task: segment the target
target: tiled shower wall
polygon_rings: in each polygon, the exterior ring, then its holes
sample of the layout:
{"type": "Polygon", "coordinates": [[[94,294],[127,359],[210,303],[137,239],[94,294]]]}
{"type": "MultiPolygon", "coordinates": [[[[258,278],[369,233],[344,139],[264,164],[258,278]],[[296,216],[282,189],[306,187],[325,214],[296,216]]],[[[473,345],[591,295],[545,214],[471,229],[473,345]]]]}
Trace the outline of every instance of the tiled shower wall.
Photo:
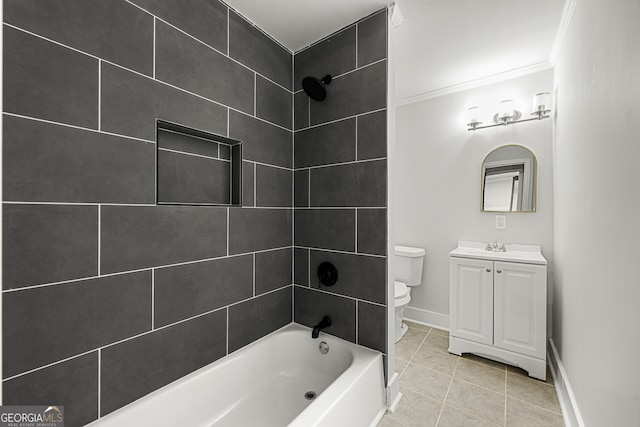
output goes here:
{"type": "Polygon", "coordinates": [[[334,322],[327,332],[386,353],[386,284],[387,147],[386,143],[387,67],[387,14],[383,10],[346,28],[324,40],[296,54],[294,58],[294,130],[294,194],[295,204],[294,235],[295,269],[294,278],[295,322],[312,326],[328,314],[334,322]],[[321,103],[310,100],[301,89],[301,81],[306,76],[324,77],[327,73],[334,77],[327,87],[327,99],[321,103]],[[324,261],[332,262],[338,270],[338,281],[332,288],[319,285],[317,266],[324,261]]]}
{"type": "Polygon", "coordinates": [[[3,208],[3,404],[64,404],[68,427],[83,425],[213,361],[292,321],[293,107],[292,55],[223,4],[214,0],[113,0],[103,1],[69,0],[44,1],[4,0],[3,208]],[[189,126],[244,141],[243,208],[155,205],[155,118],[189,126]]]}

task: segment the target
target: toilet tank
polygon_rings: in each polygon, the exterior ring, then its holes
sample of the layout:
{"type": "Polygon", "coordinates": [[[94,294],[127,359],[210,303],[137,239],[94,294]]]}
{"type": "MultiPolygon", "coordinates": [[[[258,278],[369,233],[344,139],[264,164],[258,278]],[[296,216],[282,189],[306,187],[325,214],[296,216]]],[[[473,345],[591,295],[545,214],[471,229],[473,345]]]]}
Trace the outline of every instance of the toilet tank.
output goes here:
{"type": "Polygon", "coordinates": [[[422,273],[425,251],[423,248],[395,245],[395,280],[398,281],[403,282],[408,286],[417,286],[421,284],[422,277],[422,273]]]}

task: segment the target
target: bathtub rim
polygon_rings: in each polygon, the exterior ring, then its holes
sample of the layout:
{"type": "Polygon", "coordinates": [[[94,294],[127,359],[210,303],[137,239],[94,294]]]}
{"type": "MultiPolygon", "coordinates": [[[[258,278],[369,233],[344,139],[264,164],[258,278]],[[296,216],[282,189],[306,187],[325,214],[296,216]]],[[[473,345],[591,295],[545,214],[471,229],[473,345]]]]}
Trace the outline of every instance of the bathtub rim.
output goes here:
{"type": "MultiPolygon", "coordinates": [[[[119,408],[92,421],[85,427],[100,427],[105,423],[109,422],[108,418],[113,418],[118,415],[122,416],[124,412],[133,410],[162,394],[166,393],[169,388],[177,388],[189,382],[211,370],[233,363],[240,352],[247,350],[267,340],[274,335],[285,332],[302,332],[311,334],[312,329],[304,325],[294,322],[290,322],[262,337],[192,372],[169,383],[119,408]]],[[[378,351],[321,331],[319,337],[313,340],[319,342],[325,340],[332,341],[336,340],[345,345],[354,353],[351,362],[341,374],[318,396],[316,401],[323,401],[328,399],[321,399],[323,395],[327,396],[326,392],[336,390],[338,385],[346,383],[344,376],[356,363],[363,363],[363,357],[371,359],[366,362],[367,366],[375,363],[379,357],[381,366],[384,370],[383,364],[382,353],[378,351]]],[[[313,405],[310,405],[299,413],[292,423],[313,405]]],[[[380,392],[385,394],[384,375],[382,379],[383,385],[380,392]]],[[[328,404],[327,409],[331,408],[334,404],[328,404]]]]}

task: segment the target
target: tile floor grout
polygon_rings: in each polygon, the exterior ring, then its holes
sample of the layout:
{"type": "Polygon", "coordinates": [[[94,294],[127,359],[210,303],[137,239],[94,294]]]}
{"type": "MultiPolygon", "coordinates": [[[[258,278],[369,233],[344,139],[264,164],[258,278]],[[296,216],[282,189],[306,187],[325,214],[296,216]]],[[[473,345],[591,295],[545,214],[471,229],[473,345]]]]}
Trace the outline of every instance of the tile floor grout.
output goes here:
{"type": "Polygon", "coordinates": [[[540,422],[549,426],[565,426],[553,383],[531,379],[523,370],[474,356],[459,357],[448,352],[448,332],[429,327],[418,327],[411,323],[408,332],[396,346],[396,359],[399,363],[400,386],[405,395],[394,414],[385,414],[378,427],[402,427],[418,423],[425,426],[474,425],[487,425],[508,427],[525,426],[540,422]],[[505,383],[497,391],[496,386],[501,382],[505,383]],[[425,378],[415,377],[427,374],[425,378]],[[496,412],[502,404],[501,412],[496,412]],[[498,401],[494,398],[502,395],[498,401]]]}

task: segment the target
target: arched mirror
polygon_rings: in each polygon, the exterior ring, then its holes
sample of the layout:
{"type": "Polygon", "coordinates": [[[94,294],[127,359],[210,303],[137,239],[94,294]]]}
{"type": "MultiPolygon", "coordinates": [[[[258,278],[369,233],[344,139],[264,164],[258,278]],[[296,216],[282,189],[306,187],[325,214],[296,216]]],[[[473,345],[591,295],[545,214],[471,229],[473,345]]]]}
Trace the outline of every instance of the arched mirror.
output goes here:
{"type": "Polygon", "coordinates": [[[519,145],[505,145],[495,149],[486,156],[482,165],[481,174],[481,212],[532,212],[536,211],[537,160],[534,154],[527,148],[519,145]]]}

